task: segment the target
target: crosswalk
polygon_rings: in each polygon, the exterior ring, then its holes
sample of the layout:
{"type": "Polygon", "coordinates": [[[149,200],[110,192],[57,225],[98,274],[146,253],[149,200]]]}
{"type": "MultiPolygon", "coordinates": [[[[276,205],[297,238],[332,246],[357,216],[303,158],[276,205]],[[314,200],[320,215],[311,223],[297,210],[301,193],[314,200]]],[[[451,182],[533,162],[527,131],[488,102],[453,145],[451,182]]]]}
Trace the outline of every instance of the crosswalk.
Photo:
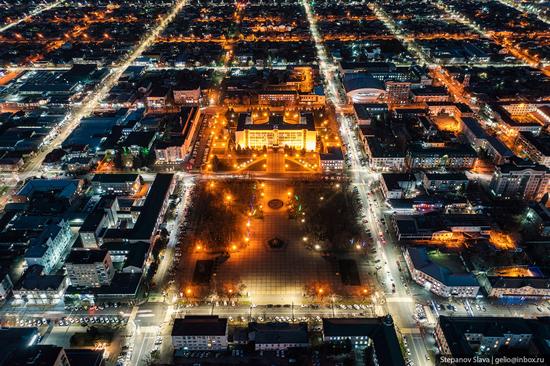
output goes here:
{"type": "Polygon", "coordinates": [[[386,302],[391,303],[412,303],[415,301],[411,298],[413,297],[387,297],[386,300],[386,302]]]}

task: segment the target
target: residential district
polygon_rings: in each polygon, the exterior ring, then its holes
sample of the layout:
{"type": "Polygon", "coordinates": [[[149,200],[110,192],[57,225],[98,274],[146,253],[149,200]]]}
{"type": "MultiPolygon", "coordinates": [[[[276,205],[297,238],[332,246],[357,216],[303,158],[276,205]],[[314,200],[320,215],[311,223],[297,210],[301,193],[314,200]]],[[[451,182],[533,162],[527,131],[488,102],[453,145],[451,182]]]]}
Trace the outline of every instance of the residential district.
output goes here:
{"type": "Polygon", "coordinates": [[[0,0],[0,366],[204,365],[549,365],[550,357],[550,3],[529,0],[0,0]]]}

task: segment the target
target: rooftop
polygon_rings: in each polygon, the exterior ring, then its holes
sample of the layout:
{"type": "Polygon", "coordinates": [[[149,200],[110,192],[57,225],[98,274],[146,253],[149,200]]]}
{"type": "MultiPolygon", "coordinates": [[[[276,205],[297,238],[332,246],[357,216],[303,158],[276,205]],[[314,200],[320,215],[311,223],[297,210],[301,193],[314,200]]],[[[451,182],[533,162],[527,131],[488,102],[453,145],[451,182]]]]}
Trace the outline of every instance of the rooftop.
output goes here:
{"type": "Polygon", "coordinates": [[[257,344],[308,344],[309,342],[307,323],[290,324],[285,322],[281,323],[260,323],[252,322],[248,324],[249,334],[249,338],[257,344]]]}
{"type": "Polygon", "coordinates": [[[448,286],[479,286],[478,282],[474,275],[465,271],[457,255],[444,253],[437,251],[428,251],[427,248],[419,247],[408,247],[407,251],[415,269],[425,273],[440,282],[448,286]]]}
{"type": "Polygon", "coordinates": [[[378,361],[380,366],[400,366],[405,365],[400,346],[391,316],[370,318],[323,318],[323,335],[326,337],[350,337],[365,336],[370,338],[373,342],[378,361]]]}
{"type": "Polygon", "coordinates": [[[92,264],[102,262],[108,254],[108,251],[103,249],[82,249],[72,249],[69,255],[66,260],[66,263],[77,264],[92,264]]]}
{"type": "Polygon", "coordinates": [[[216,316],[187,316],[184,318],[175,318],[171,336],[224,336],[227,332],[227,319],[216,316]]]}

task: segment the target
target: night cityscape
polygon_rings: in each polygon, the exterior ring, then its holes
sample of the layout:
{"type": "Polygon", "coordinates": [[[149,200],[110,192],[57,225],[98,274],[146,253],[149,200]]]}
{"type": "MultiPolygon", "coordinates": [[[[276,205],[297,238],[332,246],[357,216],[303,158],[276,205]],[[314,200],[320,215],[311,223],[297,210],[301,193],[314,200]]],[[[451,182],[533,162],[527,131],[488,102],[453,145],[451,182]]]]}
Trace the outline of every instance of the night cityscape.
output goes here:
{"type": "Polygon", "coordinates": [[[176,365],[327,366],[550,365],[550,1],[531,0],[0,0],[0,366],[135,366],[176,365]]]}

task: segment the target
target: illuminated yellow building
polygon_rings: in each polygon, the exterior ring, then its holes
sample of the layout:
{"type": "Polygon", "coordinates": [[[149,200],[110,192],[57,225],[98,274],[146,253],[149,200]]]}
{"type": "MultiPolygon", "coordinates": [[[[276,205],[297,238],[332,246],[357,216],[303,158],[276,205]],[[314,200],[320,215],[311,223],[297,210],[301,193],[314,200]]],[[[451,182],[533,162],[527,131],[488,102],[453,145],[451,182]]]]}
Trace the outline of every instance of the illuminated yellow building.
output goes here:
{"type": "Polygon", "coordinates": [[[283,118],[282,114],[271,114],[267,117],[256,117],[249,113],[242,113],[239,118],[235,135],[236,145],[242,148],[261,149],[265,147],[267,148],[288,147],[310,151],[316,150],[316,141],[317,135],[314,124],[312,113],[302,113],[294,120],[283,118]]]}

